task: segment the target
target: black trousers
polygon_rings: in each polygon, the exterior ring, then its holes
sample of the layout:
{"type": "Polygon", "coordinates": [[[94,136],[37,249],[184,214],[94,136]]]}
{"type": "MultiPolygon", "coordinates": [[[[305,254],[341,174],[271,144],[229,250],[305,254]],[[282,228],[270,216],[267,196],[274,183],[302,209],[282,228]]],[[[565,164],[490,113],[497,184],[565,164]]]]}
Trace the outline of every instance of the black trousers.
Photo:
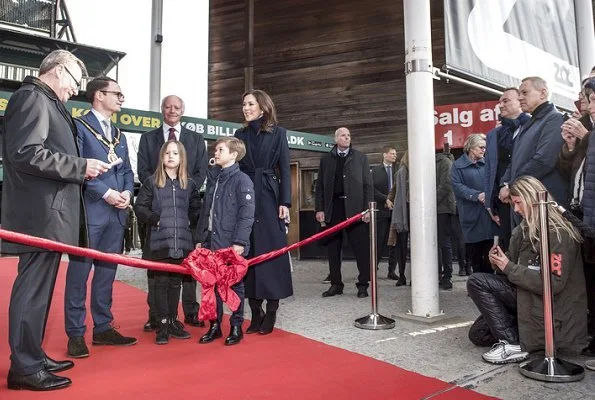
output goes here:
{"type": "MultiPolygon", "coordinates": [[[[357,287],[367,287],[370,278],[369,233],[369,228],[368,224],[361,222],[356,222],[345,229],[348,241],[355,255],[359,273],[357,287]]],[[[336,285],[342,285],[341,264],[342,259],[341,252],[343,241],[343,232],[339,231],[328,238],[327,243],[327,247],[331,279],[331,284],[336,285]]],[[[343,199],[338,198],[333,200],[333,210],[329,227],[336,225],[346,219],[345,204],[343,199]]]]}
{"type": "Polygon", "coordinates": [[[489,261],[488,255],[493,243],[492,239],[478,242],[466,244],[470,262],[474,273],[480,272],[489,273],[495,273],[489,261]]]}
{"type": "MultiPolygon", "coordinates": [[[[183,274],[163,271],[154,271],[155,297],[155,305],[157,312],[157,319],[161,320],[169,318],[176,319],[177,317],[178,306],[180,297],[180,292],[182,284],[183,274]]],[[[160,260],[171,264],[180,265],[183,259],[169,259],[160,260]]]]}
{"type": "Polygon", "coordinates": [[[451,241],[452,231],[452,224],[453,226],[452,218],[456,218],[456,215],[452,214],[437,214],[438,258],[439,277],[442,279],[446,279],[450,280],[452,277],[452,245],[451,241]]]}
{"type": "Polygon", "coordinates": [[[405,279],[405,273],[407,258],[408,251],[408,247],[409,231],[397,232],[397,239],[395,249],[395,256],[398,266],[400,279],[405,279]]]}
{"type": "Polygon", "coordinates": [[[42,348],[42,344],[60,260],[61,253],[53,252],[33,252],[19,254],[18,273],[12,289],[9,308],[9,343],[11,350],[11,371],[18,374],[25,375],[33,374],[43,369],[43,361],[46,356],[42,348]]]}
{"type": "Polygon", "coordinates": [[[595,335],[595,263],[584,262],[584,272],[586,280],[588,309],[589,311],[589,322],[588,329],[591,334],[595,335]]]}
{"type": "Polygon", "coordinates": [[[451,241],[453,253],[456,249],[459,266],[461,268],[464,270],[467,264],[467,260],[466,247],[464,238],[458,215],[455,215],[451,220],[452,224],[451,229],[451,241]]]}
{"type": "MultiPolygon", "coordinates": [[[[199,309],[199,305],[197,301],[196,288],[197,290],[197,282],[189,275],[182,275],[182,304],[184,315],[185,317],[190,316],[197,315],[199,309]]],[[[158,317],[158,311],[155,302],[155,276],[154,278],[155,271],[147,270],[148,285],[147,302],[149,306],[149,318],[156,321],[158,317]]]]}
{"type": "Polygon", "coordinates": [[[377,265],[379,265],[382,258],[386,253],[388,257],[388,273],[394,273],[396,268],[396,263],[397,263],[395,247],[387,245],[390,227],[390,215],[387,217],[383,217],[377,218],[376,230],[377,256],[377,265]]]}

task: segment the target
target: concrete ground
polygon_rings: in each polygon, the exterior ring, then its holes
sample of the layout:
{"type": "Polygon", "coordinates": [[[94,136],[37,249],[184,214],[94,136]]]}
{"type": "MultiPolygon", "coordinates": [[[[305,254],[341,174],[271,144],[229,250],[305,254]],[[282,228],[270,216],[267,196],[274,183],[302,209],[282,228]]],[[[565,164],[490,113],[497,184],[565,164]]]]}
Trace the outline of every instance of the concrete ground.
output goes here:
{"type": "MultiPolygon", "coordinates": [[[[411,308],[411,286],[395,288],[395,281],[386,279],[387,267],[385,262],[380,263],[378,287],[378,310],[380,314],[396,319],[395,329],[374,331],[354,328],[354,320],[371,312],[371,298],[357,299],[355,283],[357,274],[355,262],[347,261],[343,266],[345,289],[343,295],[322,299],[321,294],[329,286],[321,282],[328,272],[326,260],[308,260],[298,261],[293,259],[294,296],[281,301],[276,326],[287,331],[396,365],[405,369],[436,378],[492,396],[504,399],[531,399],[556,400],[595,399],[595,372],[586,370],[584,380],[573,383],[545,383],[529,379],[521,375],[516,364],[498,366],[482,362],[481,354],[489,349],[474,346],[467,338],[468,328],[479,314],[466,293],[466,277],[455,276],[453,280],[454,288],[449,291],[440,291],[440,307],[444,312],[447,319],[432,325],[400,318],[411,308]]],[[[146,291],[146,273],[142,270],[120,266],[117,279],[146,291]]],[[[587,357],[565,358],[582,366],[587,357]]],[[[247,306],[246,317],[251,317],[247,306]]]]}

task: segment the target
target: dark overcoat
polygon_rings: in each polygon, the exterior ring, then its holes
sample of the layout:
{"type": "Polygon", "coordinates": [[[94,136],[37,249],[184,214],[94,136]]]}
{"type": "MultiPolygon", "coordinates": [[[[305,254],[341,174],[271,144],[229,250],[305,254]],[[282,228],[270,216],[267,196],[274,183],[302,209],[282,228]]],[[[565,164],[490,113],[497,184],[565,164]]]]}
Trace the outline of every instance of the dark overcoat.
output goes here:
{"type": "MultiPolygon", "coordinates": [[[[187,156],[187,168],[188,174],[195,182],[200,190],[206,178],[208,160],[206,146],[203,136],[199,133],[182,127],[180,133],[180,141],[184,146],[187,156]]],[[[155,173],[159,162],[159,152],[165,141],[164,140],[163,125],[156,129],[142,134],[139,145],[137,164],[137,174],[142,185],[149,177],[155,173]]]]}
{"type": "MultiPolygon", "coordinates": [[[[373,184],[367,156],[351,147],[350,149],[343,168],[343,176],[345,200],[345,210],[347,219],[348,218],[369,208],[369,202],[373,200],[373,184]]],[[[325,223],[330,224],[333,208],[333,201],[335,174],[338,155],[336,146],[334,146],[329,153],[325,154],[321,157],[320,165],[316,187],[316,193],[315,210],[325,212],[325,223]]]]}
{"type": "MultiPolygon", "coordinates": [[[[285,221],[278,218],[279,205],[291,206],[290,158],[286,130],[276,125],[271,132],[260,131],[256,132],[252,126],[247,126],[235,132],[235,137],[245,142],[247,154],[239,163],[241,171],[248,175],[254,184],[255,202],[256,206],[251,238],[251,246],[249,257],[260,255],[286,246],[287,241],[285,221]]],[[[282,299],[292,295],[293,291],[289,256],[285,254],[272,260],[250,267],[245,278],[246,297],[260,299],[282,299]]]]}
{"type": "MultiPolygon", "coordinates": [[[[20,88],[12,95],[6,109],[3,153],[4,175],[2,195],[2,225],[5,229],[61,242],[71,245],[86,245],[86,232],[84,210],[82,203],[82,187],[86,171],[86,160],[79,157],[76,138],[76,128],[69,113],[51,88],[37,78],[27,77],[20,88]]],[[[2,245],[3,252],[16,254],[28,252],[45,251],[41,249],[4,241],[2,245]]]]}
{"type": "Polygon", "coordinates": [[[487,210],[478,198],[479,194],[484,192],[485,184],[485,162],[483,158],[474,163],[470,160],[467,154],[464,154],[454,162],[452,169],[452,185],[456,200],[460,224],[465,239],[465,243],[476,243],[482,241],[492,239],[495,230],[495,226],[490,217],[487,210]]]}
{"type": "MultiPolygon", "coordinates": [[[[374,192],[374,201],[376,202],[377,218],[381,218],[390,219],[392,214],[391,210],[386,207],[386,201],[389,193],[388,186],[388,175],[384,163],[379,164],[381,165],[376,166],[371,170],[374,192]]],[[[395,165],[392,165],[393,177],[393,184],[394,186],[395,165]]]]}

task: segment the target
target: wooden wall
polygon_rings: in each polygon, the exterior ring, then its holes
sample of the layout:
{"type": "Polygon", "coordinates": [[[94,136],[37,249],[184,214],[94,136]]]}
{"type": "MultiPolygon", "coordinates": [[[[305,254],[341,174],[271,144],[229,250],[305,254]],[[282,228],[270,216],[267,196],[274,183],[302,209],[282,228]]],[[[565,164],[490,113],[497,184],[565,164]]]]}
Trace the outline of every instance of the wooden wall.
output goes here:
{"type": "MultiPolygon", "coordinates": [[[[277,106],[280,124],[289,129],[307,132],[332,135],[339,126],[347,126],[352,132],[354,147],[369,154],[371,163],[381,162],[381,148],[389,143],[397,146],[399,152],[406,149],[407,143],[404,55],[403,6],[401,0],[376,0],[372,2],[357,0],[254,0],[254,87],[268,91],[277,106]]],[[[241,121],[241,95],[244,90],[244,70],[246,66],[247,18],[247,0],[210,0],[209,97],[209,118],[232,121],[241,121]]],[[[435,81],[435,105],[496,99],[494,96],[458,84],[435,81]]],[[[434,66],[441,67],[445,60],[444,41],[443,1],[432,1],[432,29],[434,66]]],[[[292,151],[292,158],[299,159],[301,167],[318,166],[320,153],[292,151]]]]}

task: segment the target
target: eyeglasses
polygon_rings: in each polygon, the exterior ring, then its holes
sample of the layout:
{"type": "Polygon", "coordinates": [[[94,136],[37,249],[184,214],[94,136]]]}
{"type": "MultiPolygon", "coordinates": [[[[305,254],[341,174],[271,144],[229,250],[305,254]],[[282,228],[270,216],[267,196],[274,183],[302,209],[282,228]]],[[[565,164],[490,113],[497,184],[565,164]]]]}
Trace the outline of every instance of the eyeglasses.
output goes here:
{"type": "Polygon", "coordinates": [[[68,68],[63,64],[61,64],[66,71],[71,77],[75,83],[78,89],[79,88],[81,87],[81,82],[77,80],[68,68]]]}
{"type": "Polygon", "coordinates": [[[122,92],[114,91],[101,90],[99,91],[105,94],[113,94],[117,96],[119,100],[120,99],[124,99],[125,97],[125,96],[122,92]]]}

